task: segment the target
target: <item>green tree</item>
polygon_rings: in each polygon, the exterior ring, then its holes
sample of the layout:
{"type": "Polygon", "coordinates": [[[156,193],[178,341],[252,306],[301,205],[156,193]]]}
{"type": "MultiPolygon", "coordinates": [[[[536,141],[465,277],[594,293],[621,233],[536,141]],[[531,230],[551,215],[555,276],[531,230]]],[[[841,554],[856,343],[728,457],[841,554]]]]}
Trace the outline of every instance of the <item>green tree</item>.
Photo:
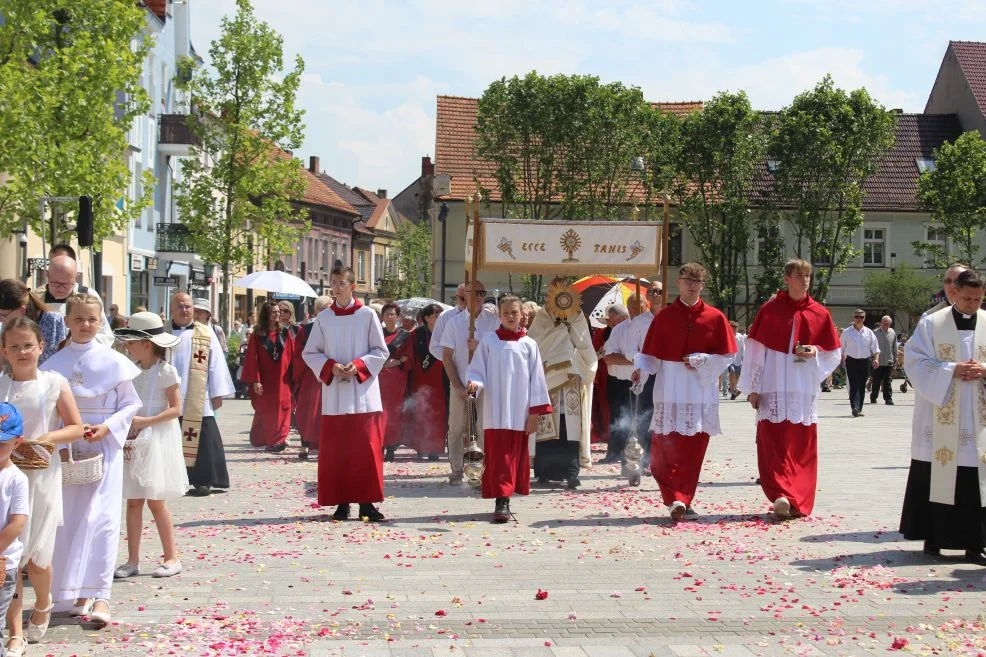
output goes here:
{"type": "Polygon", "coordinates": [[[115,207],[132,182],[126,158],[127,134],[135,117],[146,113],[150,102],[141,87],[142,64],[149,46],[144,37],[145,11],[136,3],[105,0],[0,0],[0,87],[0,169],[8,178],[0,188],[0,233],[8,234],[25,222],[40,234],[39,198],[43,196],[71,196],[88,195],[94,197],[94,231],[97,251],[102,240],[126,226],[150,202],[151,181],[149,172],[144,195],[125,204],[122,212],[115,207]]]}
{"type": "Polygon", "coordinates": [[[874,272],[867,275],[864,281],[864,290],[867,306],[884,309],[890,315],[903,315],[908,322],[900,328],[909,333],[923,312],[932,305],[931,299],[937,288],[936,282],[909,266],[904,264],[889,272],[874,272]]]}
{"type": "Polygon", "coordinates": [[[385,279],[386,285],[395,298],[404,298],[428,296],[431,286],[431,231],[430,222],[423,221],[418,223],[404,221],[397,227],[398,248],[393,265],[385,279]]]}
{"type": "MultiPolygon", "coordinates": [[[[210,45],[209,56],[215,76],[204,70],[196,73],[188,84],[197,111],[189,123],[202,142],[182,164],[184,176],[176,197],[183,221],[189,228],[193,246],[204,260],[218,263],[223,271],[223,299],[229,299],[230,275],[233,268],[245,268],[255,263],[255,244],[263,245],[267,257],[274,258],[292,251],[302,232],[311,228],[300,208],[291,201],[302,198],[306,184],[300,163],[285,152],[300,146],[303,136],[302,110],[296,108],[296,95],[304,65],[301,57],[296,57],[294,70],[283,72],[283,38],[265,23],[257,20],[249,0],[237,0],[237,14],[222,19],[220,37],[210,45]]],[[[222,324],[229,326],[229,304],[224,302],[222,324]]]]}
{"type": "Polygon", "coordinates": [[[736,302],[740,286],[746,279],[746,255],[750,248],[752,231],[749,193],[758,166],[764,161],[766,142],[761,114],[753,110],[745,92],[722,92],[707,103],[701,112],[693,112],[683,119],[677,169],[680,174],[675,190],[681,220],[693,238],[697,250],[708,271],[707,292],[712,303],[731,318],[737,318],[736,302]]]}
{"type": "MultiPolygon", "coordinates": [[[[756,214],[753,223],[756,237],[759,241],[756,265],[760,268],[755,278],[753,299],[748,299],[747,305],[757,309],[784,286],[785,245],[782,237],[780,214],[773,208],[767,205],[756,214]]],[[[747,321],[752,321],[755,311],[752,314],[748,313],[747,321]]]]}
{"type": "Polygon", "coordinates": [[[853,246],[851,238],[863,223],[862,202],[862,185],[866,178],[874,173],[880,156],[894,144],[894,114],[875,101],[863,87],[848,93],[835,87],[831,77],[827,75],[812,90],[800,94],[779,113],[768,150],[770,158],[778,163],[773,175],[775,192],[781,205],[791,206],[791,212],[784,214],[794,231],[794,250],[797,257],[816,263],[812,294],[821,301],[825,300],[833,274],[842,270],[860,253],[853,246]]]}
{"type": "Polygon", "coordinates": [[[943,244],[920,241],[912,243],[916,253],[925,256],[939,268],[946,268],[955,259],[975,268],[986,262],[981,256],[978,233],[986,227],[986,143],[977,131],[969,131],[960,136],[954,143],[945,142],[935,153],[935,168],[921,173],[917,185],[917,197],[921,207],[930,213],[934,221],[940,225],[943,235],[952,246],[951,253],[943,244]]]}

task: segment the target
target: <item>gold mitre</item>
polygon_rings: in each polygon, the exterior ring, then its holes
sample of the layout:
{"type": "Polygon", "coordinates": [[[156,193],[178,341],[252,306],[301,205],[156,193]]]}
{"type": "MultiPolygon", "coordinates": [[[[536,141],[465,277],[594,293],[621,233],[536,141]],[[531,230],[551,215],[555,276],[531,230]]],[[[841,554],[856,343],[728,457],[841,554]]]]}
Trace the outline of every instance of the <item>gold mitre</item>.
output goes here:
{"type": "Polygon", "coordinates": [[[562,279],[557,278],[551,282],[546,297],[545,310],[554,320],[568,322],[575,318],[581,311],[581,295],[562,279]]]}

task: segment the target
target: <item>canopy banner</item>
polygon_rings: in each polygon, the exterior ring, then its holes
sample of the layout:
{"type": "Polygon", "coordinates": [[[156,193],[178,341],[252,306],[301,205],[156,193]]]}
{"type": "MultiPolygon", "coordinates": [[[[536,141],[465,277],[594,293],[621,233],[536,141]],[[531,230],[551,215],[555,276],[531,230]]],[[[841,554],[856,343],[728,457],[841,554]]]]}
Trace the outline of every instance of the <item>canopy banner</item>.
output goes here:
{"type": "MultiPolygon", "coordinates": [[[[629,274],[654,276],[659,270],[661,259],[661,223],[606,221],[538,221],[492,218],[482,218],[480,222],[480,244],[478,266],[479,271],[499,271],[535,274],[577,275],[588,272],[613,271],[629,274]]],[[[472,226],[467,233],[465,260],[467,268],[472,268],[472,226]]]]}

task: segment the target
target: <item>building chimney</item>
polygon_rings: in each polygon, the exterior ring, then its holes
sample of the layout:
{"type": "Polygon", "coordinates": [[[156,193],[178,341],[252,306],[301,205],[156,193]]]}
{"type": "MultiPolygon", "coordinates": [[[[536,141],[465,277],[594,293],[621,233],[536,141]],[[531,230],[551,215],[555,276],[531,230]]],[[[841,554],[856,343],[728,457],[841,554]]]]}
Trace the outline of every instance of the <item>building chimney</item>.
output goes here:
{"type": "Polygon", "coordinates": [[[421,176],[429,176],[434,175],[435,166],[431,161],[430,156],[423,156],[421,159],[421,176]]]}
{"type": "Polygon", "coordinates": [[[378,189],[376,193],[378,197],[382,199],[386,199],[387,197],[387,190],[385,189],[378,189]]]}
{"type": "Polygon", "coordinates": [[[309,170],[313,173],[320,173],[320,158],[317,156],[310,156],[309,161],[309,170]]]}

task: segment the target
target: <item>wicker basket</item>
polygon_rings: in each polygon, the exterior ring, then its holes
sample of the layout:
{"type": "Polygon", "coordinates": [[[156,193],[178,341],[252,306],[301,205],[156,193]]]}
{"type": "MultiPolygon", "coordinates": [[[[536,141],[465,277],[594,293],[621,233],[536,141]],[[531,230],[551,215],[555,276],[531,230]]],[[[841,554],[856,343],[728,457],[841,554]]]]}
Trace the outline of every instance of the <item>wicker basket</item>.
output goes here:
{"type": "Polygon", "coordinates": [[[98,453],[87,455],[78,460],[73,458],[71,443],[68,447],[68,461],[63,462],[61,466],[62,480],[63,485],[77,485],[93,483],[101,480],[103,473],[103,453],[98,453]]]}
{"type": "Polygon", "coordinates": [[[44,470],[49,466],[51,458],[55,450],[55,445],[49,442],[33,440],[26,440],[17,448],[11,454],[11,460],[20,470],[44,470]]]}

